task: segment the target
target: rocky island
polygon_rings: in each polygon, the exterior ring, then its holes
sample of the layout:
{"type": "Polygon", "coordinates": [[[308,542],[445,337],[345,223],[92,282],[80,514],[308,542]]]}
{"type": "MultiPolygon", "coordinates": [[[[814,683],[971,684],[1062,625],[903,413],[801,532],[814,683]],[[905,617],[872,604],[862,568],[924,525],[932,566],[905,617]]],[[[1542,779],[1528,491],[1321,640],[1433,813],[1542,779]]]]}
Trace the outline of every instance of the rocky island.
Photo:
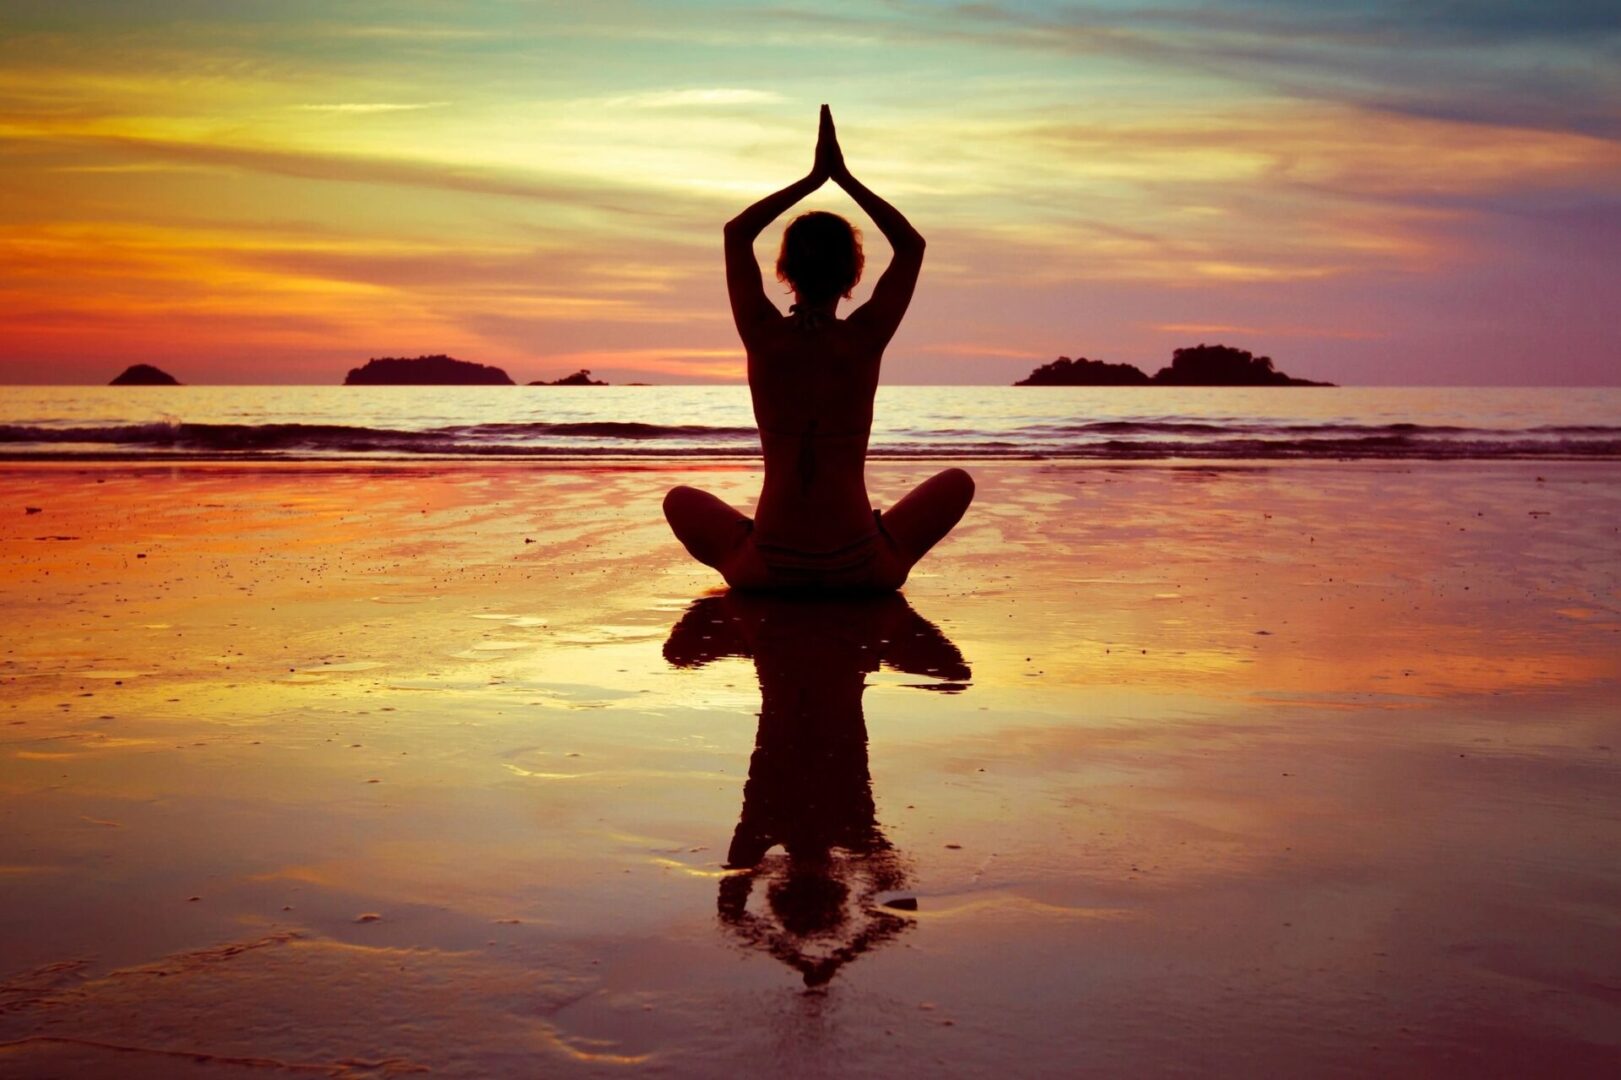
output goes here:
{"type": "Polygon", "coordinates": [[[553,381],[537,380],[527,384],[531,386],[608,386],[608,382],[591,379],[591,372],[587,369],[581,369],[575,373],[553,381]]]}
{"type": "Polygon", "coordinates": [[[144,364],[136,364],[128,367],[110,382],[110,386],[176,386],[181,385],[173,376],[152,365],[144,364]]]}
{"type": "Polygon", "coordinates": [[[1150,378],[1138,368],[1128,363],[1110,363],[1082,358],[1073,360],[1067,357],[1061,357],[1051,363],[1040,366],[1026,378],[1015,383],[1016,386],[1034,385],[1103,386],[1132,385],[1145,385],[1151,382],[1150,378]]]}
{"type": "Polygon", "coordinates": [[[351,369],[344,380],[344,385],[514,385],[513,380],[500,368],[454,359],[444,354],[411,358],[372,358],[362,367],[351,369]]]}
{"type": "Polygon", "coordinates": [[[1295,378],[1276,369],[1271,358],[1221,344],[1174,349],[1170,366],[1163,367],[1151,378],[1132,364],[1114,364],[1082,358],[1075,360],[1065,357],[1037,368],[1026,378],[1013,384],[1017,386],[1109,386],[1132,385],[1207,386],[1303,386],[1330,387],[1336,384],[1295,378]]]}

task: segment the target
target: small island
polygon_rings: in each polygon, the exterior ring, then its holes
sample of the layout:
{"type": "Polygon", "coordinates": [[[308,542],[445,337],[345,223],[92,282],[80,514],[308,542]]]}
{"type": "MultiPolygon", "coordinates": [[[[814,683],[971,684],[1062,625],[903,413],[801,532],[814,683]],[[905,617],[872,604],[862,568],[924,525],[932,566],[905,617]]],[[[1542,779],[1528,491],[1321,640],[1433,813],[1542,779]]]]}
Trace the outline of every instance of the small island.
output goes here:
{"type": "Polygon", "coordinates": [[[1271,358],[1221,344],[1174,349],[1170,366],[1163,367],[1151,378],[1131,364],[1119,363],[1114,364],[1083,358],[1074,361],[1066,356],[1037,368],[1026,378],[1013,384],[1017,386],[1108,386],[1141,385],[1196,386],[1292,386],[1331,387],[1336,384],[1295,378],[1276,369],[1271,358]]]}
{"type": "Polygon", "coordinates": [[[1075,360],[1061,356],[1055,361],[1038,367],[1026,378],[1015,383],[1016,386],[1039,386],[1044,385],[1087,386],[1148,385],[1151,381],[1143,371],[1129,363],[1108,363],[1083,357],[1075,360]]]}
{"type": "Polygon", "coordinates": [[[110,386],[182,386],[173,376],[154,366],[146,364],[136,364],[128,367],[110,382],[110,386]]]}
{"type": "Polygon", "coordinates": [[[372,358],[362,367],[351,369],[344,380],[344,385],[514,385],[514,381],[500,368],[454,359],[444,354],[411,358],[372,358]]]}
{"type": "Polygon", "coordinates": [[[575,373],[553,381],[537,380],[527,384],[531,386],[608,386],[608,382],[591,379],[591,372],[587,369],[581,369],[575,373]]]}

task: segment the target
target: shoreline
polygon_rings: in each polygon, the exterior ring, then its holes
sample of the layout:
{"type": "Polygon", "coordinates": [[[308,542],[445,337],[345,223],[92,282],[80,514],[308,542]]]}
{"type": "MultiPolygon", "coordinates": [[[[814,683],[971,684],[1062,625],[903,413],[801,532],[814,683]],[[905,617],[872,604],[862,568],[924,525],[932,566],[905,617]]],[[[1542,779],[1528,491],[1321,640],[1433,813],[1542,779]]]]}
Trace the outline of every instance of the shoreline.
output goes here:
{"type": "MultiPolygon", "coordinates": [[[[759,470],[763,462],[759,456],[696,455],[542,454],[515,456],[489,455],[458,455],[373,458],[276,455],[261,457],[187,454],[162,457],[107,454],[78,457],[7,455],[0,451],[0,471],[21,471],[32,468],[89,468],[176,469],[194,465],[201,468],[236,468],[244,471],[298,468],[446,471],[445,465],[474,470],[487,467],[496,469],[551,468],[586,470],[602,468],[620,471],[678,471],[685,468],[759,470]]],[[[1437,467],[1549,466],[1604,469],[1621,466],[1621,457],[1595,455],[1393,456],[1282,456],[1230,457],[1226,456],[1104,457],[1045,455],[978,457],[933,452],[914,456],[868,455],[868,469],[922,465],[989,467],[1067,466],[1081,468],[1124,468],[1211,469],[1437,467]]]]}

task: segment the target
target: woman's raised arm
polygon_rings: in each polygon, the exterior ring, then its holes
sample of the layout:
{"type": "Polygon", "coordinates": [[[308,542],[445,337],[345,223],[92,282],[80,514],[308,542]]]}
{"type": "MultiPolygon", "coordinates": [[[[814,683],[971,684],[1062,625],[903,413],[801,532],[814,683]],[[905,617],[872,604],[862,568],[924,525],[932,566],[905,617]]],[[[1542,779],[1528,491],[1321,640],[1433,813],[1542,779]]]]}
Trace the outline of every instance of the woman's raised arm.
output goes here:
{"type": "Polygon", "coordinates": [[[763,230],[786,210],[820,187],[828,178],[828,173],[821,168],[821,156],[819,152],[813,170],[804,177],[756,202],[725,224],[724,245],[727,286],[735,324],[747,347],[754,329],[763,322],[780,317],[781,313],[765,294],[762,276],[753,249],[753,242],[763,230]]]}
{"type": "Polygon", "coordinates": [[[846,191],[857,204],[877,225],[893,249],[893,258],[878,282],[870,299],[850,316],[850,321],[864,326],[884,344],[893,336],[910,303],[921,268],[926,243],[923,237],[897,209],[853,177],[844,163],[829,109],[823,105],[816,165],[827,168],[829,178],[846,191]]]}

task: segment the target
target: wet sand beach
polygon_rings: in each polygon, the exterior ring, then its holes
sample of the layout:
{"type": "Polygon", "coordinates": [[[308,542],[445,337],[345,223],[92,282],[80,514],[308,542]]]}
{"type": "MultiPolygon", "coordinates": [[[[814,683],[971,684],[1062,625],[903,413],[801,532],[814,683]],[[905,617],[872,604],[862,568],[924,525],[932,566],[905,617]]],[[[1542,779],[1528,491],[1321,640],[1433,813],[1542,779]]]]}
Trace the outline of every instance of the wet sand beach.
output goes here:
{"type": "MultiPolygon", "coordinates": [[[[692,482],[746,506],[760,479],[751,465],[9,465],[0,476],[0,616],[0,1076],[506,1075],[1600,1075],[1621,1053],[1621,469],[1611,462],[1159,465],[1006,461],[974,466],[979,494],[965,521],[913,574],[902,599],[821,604],[730,596],[674,543],[658,512],[666,488],[692,482]]],[[[868,469],[881,506],[938,465],[885,461],[868,469]]]]}

